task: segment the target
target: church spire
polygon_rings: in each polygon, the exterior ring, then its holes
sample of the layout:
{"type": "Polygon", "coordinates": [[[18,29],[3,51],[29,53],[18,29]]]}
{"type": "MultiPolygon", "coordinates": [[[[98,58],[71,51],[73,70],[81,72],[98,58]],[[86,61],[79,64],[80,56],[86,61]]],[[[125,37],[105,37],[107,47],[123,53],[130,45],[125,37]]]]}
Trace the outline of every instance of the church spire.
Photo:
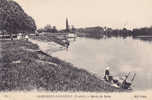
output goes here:
{"type": "Polygon", "coordinates": [[[69,32],[69,27],[68,18],[66,18],[66,31],[69,32]]]}

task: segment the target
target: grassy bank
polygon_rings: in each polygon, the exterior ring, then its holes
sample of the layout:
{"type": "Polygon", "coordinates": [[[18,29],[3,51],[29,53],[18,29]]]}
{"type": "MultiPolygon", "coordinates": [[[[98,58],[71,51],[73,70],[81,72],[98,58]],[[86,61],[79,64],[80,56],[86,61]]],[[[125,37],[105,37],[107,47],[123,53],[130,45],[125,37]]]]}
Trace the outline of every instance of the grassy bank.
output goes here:
{"type": "Polygon", "coordinates": [[[23,40],[12,40],[14,41],[6,40],[1,40],[0,43],[1,47],[0,66],[0,91],[7,91],[22,90],[20,91],[27,90],[32,90],[34,89],[39,90],[60,91],[87,91],[91,92],[96,91],[121,91],[106,84],[95,76],[82,69],[79,69],[75,67],[71,64],[54,57],[52,57],[40,51],[38,51],[38,46],[27,41],[23,40]]]}

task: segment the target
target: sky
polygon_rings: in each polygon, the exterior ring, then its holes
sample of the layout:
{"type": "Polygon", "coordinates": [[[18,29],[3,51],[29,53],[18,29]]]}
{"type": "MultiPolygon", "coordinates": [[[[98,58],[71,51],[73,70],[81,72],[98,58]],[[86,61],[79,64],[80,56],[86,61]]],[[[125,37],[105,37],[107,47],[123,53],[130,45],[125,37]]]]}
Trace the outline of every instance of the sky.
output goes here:
{"type": "Polygon", "coordinates": [[[56,26],[59,29],[64,29],[65,27],[65,23],[66,17],[68,18],[69,22],[70,25],[74,25],[76,28],[85,27],[100,26],[104,27],[104,26],[113,28],[115,29],[116,28],[120,29],[124,27],[131,29],[133,28],[148,27],[152,25],[152,0],[14,0],[16,1],[20,4],[27,14],[28,14],[34,18],[39,29],[49,24],[52,26],[56,26]]]}

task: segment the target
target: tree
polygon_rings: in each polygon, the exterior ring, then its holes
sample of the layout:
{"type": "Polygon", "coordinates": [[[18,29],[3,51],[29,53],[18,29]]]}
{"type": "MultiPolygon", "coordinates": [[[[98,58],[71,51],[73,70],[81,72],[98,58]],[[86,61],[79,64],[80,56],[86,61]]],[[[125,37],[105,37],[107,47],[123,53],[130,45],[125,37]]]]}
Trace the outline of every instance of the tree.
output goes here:
{"type": "Polygon", "coordinates": [[[41,31],[46,32],[50,32],[54,33],[58,32],[58,29],[57,31],[56,26],[53,26],[52,28],[52,26],[48,24],[48,25],[45,26],[44,29],[38,30],[41,31]]]}
{"type": "Polygon", "coordinates": [[[15,34],[19,32],[34,32],[36,30],[36,26],[35,22],[32,17],[28,16],[17,2],[10,0],[0,0],[0,29],[2,30],[6,30],[9,34],[10,32],[10,36],[12,36],[12,34],[15,34]]]}
{"type": "Polygon", "coordinates": [[[56,26],[53,26],[52,32],[55,33],[57,33],[58,32],[56,28],[56,26]]]}
{"type": "Polygon", "coordinates": [[[50,26],[49,24],[45,26],[44,29],[45,32],[52,32],[52,29],[51,24],[50,26]]]}
{"type": "Polygon", "coordinates": [[[35,31],[37,28],[35,24],[34,19],[30,16],[26,16],[24,21],[23,24],[24,22],[23,26],[25,27],[22,27],[22,30],[26,32],[35,32],[35,31]]]}
{"type": "Polygon", "coordinates": [[[4,18],[8,16],[6,16],[7,14],[7,8],[8,10],[7,1],[5,0],[0,0],[0,30],[3,30],[5,26],[7,23],[6,19],[8,18],[4,18]]]}

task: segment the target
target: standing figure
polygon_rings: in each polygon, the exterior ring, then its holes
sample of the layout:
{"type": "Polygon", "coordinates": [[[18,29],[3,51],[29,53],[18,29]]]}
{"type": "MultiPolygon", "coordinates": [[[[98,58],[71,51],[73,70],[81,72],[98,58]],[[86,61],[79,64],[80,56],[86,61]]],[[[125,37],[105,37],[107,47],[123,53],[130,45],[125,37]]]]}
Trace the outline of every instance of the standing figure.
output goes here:
{"type": "Polygon", "coordinates": [[[19,41],[22,37],[22,34],[20,32],[17,36],[17,38],[19,41]]]}
{"type": "Polygon", "coordinates": [[[105,74],[104,79],[107,81],[109,81],[109,77],[110,73],[109,71],[109,67],[107,67],[105,71],[105,74]]]}
{"type": "Polygon", "coordinates": [[[104,78],[107,82],[111,82],[113,79],[113,78],[110,74],[109,68],[110,69],[108,66],[105,71],[105,74],[104,78]]]}
{"type": "Polygon", "coordinates": [[[28,42],[29,36],[27,35],[25,35],[25,40],[27,40],[28,42]]]}
{"type": "Polygon", "coordinates": [[[66,40],[65,43],[66,50],[68,50],[70,44],[68,40],[66,40]]]}

